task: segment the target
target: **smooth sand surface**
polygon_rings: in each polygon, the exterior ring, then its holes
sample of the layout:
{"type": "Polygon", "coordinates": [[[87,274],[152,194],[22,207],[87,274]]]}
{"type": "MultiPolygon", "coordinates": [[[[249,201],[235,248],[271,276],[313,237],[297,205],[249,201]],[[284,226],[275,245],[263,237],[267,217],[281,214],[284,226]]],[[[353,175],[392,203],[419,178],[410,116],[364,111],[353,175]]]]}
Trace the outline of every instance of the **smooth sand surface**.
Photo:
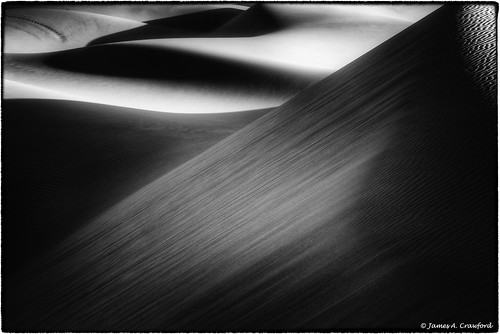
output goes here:
{"type": "Polygon", "coordinates": [[[146,186],[74,233],[43,259],[19,274],[3,278],[3,331],[220,331],[375,330],[386,329],[421,331],[420,323],[490,323],[498,330],[497,265],[496,105],[488,104],[488,70],[495,62],[495,6],[446,5],[401,33],[193,159],[146,186]],[[465,66],[472,63],[482,64],[482,72],[465,66]],[[484,53],[469,52],[473,49],[485,46],[484,53]],[[466,37],[472,29],[474,38],[466,37]]]}
{"type": "Polygon", "coordinates": [[[262,115],[264,111],[255,110],[246,112],[203,115],[184,115],[154,112],[71,101],[41,100],[4,100],[2,106],[2,148],[3,194],[2,198],[3,228],[3,273],[10,273],[15,269],[25,266],[28,261],[33,261],[45,251],[92,218],[150,182],[197,155],[262,115]]]}
{"type": "Polygon", "coordinates": [[[145,25],[142,22],[98,14],[82,12],[71,10],[36,8],[10,9],[7,5],[4,15],[4,53],[31,53],[55,51],[83,47],[91,41],[99,37],[145,25]]]}
{"type": "Polygon", "coordinates": [[[3,81],[4,87],[3,94],[10,99],[43,99],[64,100],[68,100],[79,101],[79,95],[73,95],[65,94],[57,90],[53,90],[42,87],[35,85],[25,84],[9,80],[4,79],[3,81]]]}

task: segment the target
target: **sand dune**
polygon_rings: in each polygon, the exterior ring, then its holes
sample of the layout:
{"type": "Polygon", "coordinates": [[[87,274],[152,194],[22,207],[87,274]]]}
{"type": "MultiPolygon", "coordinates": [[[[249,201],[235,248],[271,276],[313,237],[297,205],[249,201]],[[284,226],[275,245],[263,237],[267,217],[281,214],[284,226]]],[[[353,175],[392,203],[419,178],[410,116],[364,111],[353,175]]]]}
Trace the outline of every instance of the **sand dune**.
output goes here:
{"type": "MultiPolygon", "coordinates": [[[[263,4],[259,3],[244,11],[226,8],[200,12],[147,22],[156,24],[162,22],[163,30],[154,30],[154,27],[149,25],[99,38],[90,44],[98,44],[122,41],[160,38],[161,32],[165,33],[165,37],[252,37],[264,35],[281,31],[282,33],[274,38],[277,43],[280,39],[291,38],[290,34],[297,34],[297,30],[305,30],[310,32],[314,29],[316,33],[329,36],[321,36],[321,40],[333,42],[339,37],[339,31],[361,40],[353,40],[350,46],[355,42],[359,44],[370,44],[364,48],[369,51],[371,45],[375,45],[388,38],[437,8],[439,6],[431,5],[415,10],[401,10],[405,15],[397,13],[393,8],[406,7],[408,6],[350,6],[334,4],[320,5],[263,4]],[[178,29],[171,31],[167,30],[165,26],[171,29],[178,29]]],[[[330,54],[324,58],[332,58],[330,54]]],[[[286,57],[285,51],[281,57],[286,57]]],[[[311,38],[316,34],[310,34],[311,38]]]]}
{"type": "Polygon", "coordinates": [[[99,37],[117,32],[134,28],[144,25],[144,23],[136,21],[97,14],[66,10],[38,8],[13,9],[7,8],[4,14],[5,29],[4,34],[5,53],[28,53],[45,52],[69,49],[85,46],[89,42],[99,37]]]}
{"type": "Polygon", "coordinates": [[[109,43],[132,40],[151,39],[164,38],[197,37],[205,35],[218,28],[225,23],[236,16],[240,15],[245,11],[231,8],[219,8],[171,17],[148,21],[146,25],[136,28],[112,34],[98,38],[90,42],[89,45],[93,45],[109,43]]]}
{"type": "MultiPolygon", "coordinates": [[[[282,67],[287,65],[314,71],[322,71],[326,76],[404,29],[417,20],[398,15],[386,15],[382,9],[374,9],[369,6],[318,5],[263,5],[257,4],[220,28],[209,34],[210,38],[204,36],[188,38],[172,38],[153,40],[137,40],[135,43],[173,48],[243,61],[264,63],[282,67]]],[[[429,6],[427,13],[435,9],[439,6],[429,6]]]]}
{"type": "Polygon", "coordinates": [[[416,24],[178,168],[149,184],[70,236],[44,260],[18,275],[3,278],[3,330],[69,331],[214,331],[406,329],[419,332],[421,323],[493,323],[492,331],[498,330],[497,295],[497,218],[496,181],[496,111],[483,96],[483,89],[492,78],[465,67],[475,56],[481,64],[495,63],[494,42],[482,53],[465,52],[463,47],[490,35],[495,18],[493,6],[446,5],[416,24]],[[474,39],[468,39],[465,33],[474,28],[474,39]]]}
{"type": "Polygon", "coordinates": [[[263,114],[263,111],[202,115],[184,115],[159,113],[78,102],[46,100],[4,100],[2,106],[2,131],[3,185],[4,189],[2,211],[5,217],[17,217],[11,220],[4,219],[3,224],[4,245],[3,250],[3,274],[8,273],[34,259],[87,221],[148,183],[195,156],[263,114]]]}
{"type": "MultiPolygon", "coordinates": [[[[243,32],[248,32],[252,30],[262,30],[262,33],[266,33],[279,30],[286,28],[308,27],[328,27],[332,30],[341,26],[358,26],[364,24],[375,24],[375,22],[382,24],[390,24],[399,21],[415,21],[421,18],[409,18],[392,10],[392,6],[387,5],[377,6],[366,6],[334,4],[289,4],[285,5],[277,3],[259,3],[249,9],[242,15],[236,17],[223,26],[218,29],[218,32],[224,32],[231,33],[240,30],[243,32]]],[[[436,8],[431,6],[428,12],[430,12],[436,8]]]]}
{"type": "MultiPolygon", "coordinates": [[[[174,38],[199,28],[201,16],[214,15],[224,9],[223,19],[227,19],[227,9],[219,8],[217,12],[199,13],[162,19],[163,25],[157,22],[110,34],[92,41],[86,40],[92,44],[105,43],[109,44],[76,49],[50,54],[5,54],[6,98],[17,98],[9,94],[13,89],[9,86],[11,82],[40,87],[58,92],[63,96],[78,96],[80,101],[166,112],[199,113],[242,111],[275,107],[287,101],[303,89],[320,80],[347,63],[410,25],[412,21],[398,16],[376,15],[366,6],[352,6],[347,9],[334,5],[322,6],[308,5],[306,10],[288,9],[287,5],[264,7],[259,6],[243,12],[222,28],[199,36],[192,35],[188,38],[174,38]],[[277,29],[258,31],[261,23],[266,24],[268,11],[285,23],[277,29]],[[256,37],[240,37],[266,33],[256,37]],[[117,42],[128,38],[134,39],[126,42],[117,42]],[[185,77],[179,78],[179,71],[185,77]]],[[[216,17],[212,24],[220,24],[224,20],[216,17]]],[[[76,12],[80,15],[98,15],[76,12]]],[[[57,9],[45,9],[53,12],[57,9]]]]}
{"type": "MultiPolygon", "coordinates": [[[[276,67],[263,63],[250,63],[238,60],[233,60],[215,55],[209,55],[152,45],[130,44],[111,44],[54,53],[34,54],[5,54],[4,59],[5,69],[4,78],[13,82],[24,83],[61,93],[61,99],[64,95],[77,96],[79,101],[90,102],[164,112],[199,113],[211,113],[241,111],[255,109],[262,109],[280,104],[322,77],[322,73],[312,72],[298,68],[276,67]]],[[[5,97],[10,98],[17,97],[6,95],[13,91],[6,81],[5,97]]]]}
{"type": "Polygon", "coordinates": [[[14,4],[9,4],[9,8],[23,9],[36,7],[41,8],[53,9],[72,10],[83,12],[99,14],[143,22],[194,13],[206,10],[217,9],[229,9],[244,10],[248,9],[249,5],[242,3],[235,4],[233,3],[207,3],[199,4],[184,3],[180,4],[170,3],[135,3],[120,4],[118,3],[107,4],[103,2],[85,3],[53,3],[49,2],[32,4],[25,5],[21,2],[14,4]]]}
{"type": "Polygon", "coordinates": [[[219,8],[217,9],[212,9],[199,11],[197,12],[154,20],[146,21],[146,23],[153,25],[159,25],[174,28],[195,31],[199,33],[204,33],[212,31],[218,28],[229,21],[245,12],[245,10],[230,8],[219,8]]]}
{"type": "Polygon", "coordinates": [[[62,93],[59,91],[33,85],[20,83],[15,81],[7,80],[3,79],[4,89],[4,96],[8,96],[10,100],[11,99],[44,99],[65,100],[69,100],[78,101],[80,96],[76,95],[71,95],[62,93]]]}
{"type": "MultiPolygon", "coordinates": [[[[258,3],[248,9],[245,13],[234,18],[217,29],[213,34],[216,36],[256,36],[277,31],[286,27],[280,19],[280,10],[278,9],[276,13],[269,9],[269,5],[258,3]]],[[[301,13],[297,14],[300,18],[301,13]]],[[[284,8],[282,5],[281,10],[284,8]]],[[[292,24],[288,26],[294,26],[292,24]]]]}

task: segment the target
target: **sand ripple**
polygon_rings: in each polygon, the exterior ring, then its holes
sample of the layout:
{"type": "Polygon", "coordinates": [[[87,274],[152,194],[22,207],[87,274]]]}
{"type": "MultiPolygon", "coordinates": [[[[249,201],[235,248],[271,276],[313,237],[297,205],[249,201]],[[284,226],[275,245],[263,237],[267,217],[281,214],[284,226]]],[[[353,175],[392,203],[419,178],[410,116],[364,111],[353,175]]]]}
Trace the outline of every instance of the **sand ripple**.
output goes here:
{"type": "Polygon", "coordinates": [[[496,105],[497,91],[497,65],[496,61],[497,57],[496,28],[496,13],[494,5],[468,5],[463,7],[459,14],[459,19],[461,23],[458,34],[462,43],[462,52],[466,65],[466,70],[472,77],[475,83],[486,98],[490,106],[496,105]]]}

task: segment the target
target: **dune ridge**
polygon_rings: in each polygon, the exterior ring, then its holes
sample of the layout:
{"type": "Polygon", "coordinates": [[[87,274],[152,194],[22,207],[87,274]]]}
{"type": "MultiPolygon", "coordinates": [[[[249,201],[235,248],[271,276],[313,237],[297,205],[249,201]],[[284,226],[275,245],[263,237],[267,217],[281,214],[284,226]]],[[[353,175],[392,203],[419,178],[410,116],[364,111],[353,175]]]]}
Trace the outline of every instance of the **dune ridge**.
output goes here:
{"type": "MultiPolygon", "coordinates": [[[[41,262],[17,276],[4,280],[4,329],[29,330],[234,331],[346,329],[418,329],[422,322],[493,323],[492,331],[498,330],[497,297],[497,246],[496,159],[496,110],[484,100],[480,86],[471,77],[460,52],[464,43],[475,43],[460,34],[479,15],[475,8],[455,4],[445,6],[271,112],[127,198],[71,236],[41,262]]],[[[491,34],[491,25],[481,25],[479,34],[491,34]]],[[[492,53],[480,53],[482,63],[491,61],[492,53]]]]}
{"type": "Polygon", "coordinates": [[[218,28],[210,34],[217,36],[244,36],[248,37],[261,35],[279,30],[283,26],[278,17],[268,10],[266,5],[264,4],[257,3],[244,12],[243,14],[236,17],[218,28]]]}

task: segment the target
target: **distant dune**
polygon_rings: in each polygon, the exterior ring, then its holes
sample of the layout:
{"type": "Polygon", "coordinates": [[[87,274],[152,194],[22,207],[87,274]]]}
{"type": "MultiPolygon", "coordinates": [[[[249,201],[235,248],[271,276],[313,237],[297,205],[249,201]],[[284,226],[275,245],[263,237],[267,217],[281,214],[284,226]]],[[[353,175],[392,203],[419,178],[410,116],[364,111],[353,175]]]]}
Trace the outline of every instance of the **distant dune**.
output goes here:
{"type": "Polygon", "coordinates": [[[145,22],[152,25],[157,25],[180,29],[195,31],[199,33],[205,33],[216,29],[228,21],[244,13],[246,10],[230,8],[220,8],[216,9],[201,10],[197,12],[147,21],[145,22]]]}
{"type": "Polygon", "coordinates": [[[249,5],[244,3],[233,4],[231,3],[203,3],[200,7],[200,4],[184,3],[181,4],[177,3],[125,3],[127,4],[112,3],[108,4],[104,2],[83,3],[76,3],[52,2],[23,4],[21,1],[14,4],[9,4],[9,8],[18,9],[33,8],[33,7],[53,9],[68,10],[106,15],[142,22],[184,15],[198,12],[202,10],[221,9],[229,9],[244,10],[248,9],[249,5]]]}
{"type": "MultiPolygon", "coordinates": [[[[325,74],[289,67],[274,67],[269,64],[257,62],[251,63],[241,60],[166,47],[151,45],[119,43],[52,53],[32,54],[5,54],[4,59],[5,68],[4,77],[7,81],[5,92],[7,98],[19,97],[10,93],[19,93],[11,89],[10,82],[30,85],[61,93],[61,98],[70,98],[77,97],[79,101],[92,102],[155,111],[185,113],[215,113],[262,109],[280,104],[321,78],[325,74]]],[[[22,98],[30,98],[25,94],[22,98]]]]}
{"type": "Polygon", "coordinates": [[[180,38],[206,36],[215,30],[235,17],[241,15],[245,11],[231,8],[221,8],[217,9],[205,10],[193,13],[148,21],[146,25],[136,28],[101,37],[90,42],[89,45],[93,45],[109,43],[132,40],[164,38],[180,38]]]}
{"type": "MultiPolygon", "coordinates": [[[[156,36],[156,41],[137,39],[131,33],[129,39],[138,43],[173,48],[217,56],[221,56],[242,61],[271,63],[274,67],[287,64],[312,70],[320,70],[329,74],[401,31],[418,19],[397,14],[389,10],[390,6],[358,6],[305,4],[299,5],[288,4],[282,5],[256,4],[225,24],[211,32],[188,38],[169,38],[183,36],[167,35],[163,40],[156,36]]],[[[113,35],[121,37],[115,41],[123,41],[128,31],[113,35]]],[[[99,41],[113,42],[113,36],[105,36],[99,41]]],[[[439,7],[435,5],[427,7],[426,14],[439,7]]],[[[176,19],[187,21],[192,14],[176,19]]],[[[153,28],[143,27],[131,30],[131,32],[153,28]]],[[[181,28],[189,30],[186,22],[181,28]]]]}
{"type": "Polygon", "coordinates": [[[5,47],[4,52],[11,53],[25,53],[46,52],[83,47],[89,42],[99,37],[145,25],[141,22],[97,14],[67,10],[39,8],[27,8],[25,9],[8,9],[4,14],[4,43],[5,47]]]}
{"type": "Polygon", "coordinates": [[[498,330],[497,278],[497,235],[496,105],[489,100],[492,76],[487,73],[496,62],[495,5],[449,5],[445,6],[201,154],[159,178],[76,231],[39,262],[17,274],[2,278],[3,331],[195,331],[400,330],[421,331],[420,323],[493,323],[492,331],[498,330]]]}
{"type": "MultiPolygon", "coordinates": [[[[414,17],[410,18],[393,10],[391,5],[367,6],[335,4],[309,4],[305,3],[284,5],[277,3],[259,3],[246,10],[243,14],[236,17],[218,29],[215,34],[220,34],[224,33],[229,34],[239,33],[246,34],[263,34],[281,30],[289,29],[321,27],[326,28],[331,32],[336,29],[350,30],[354,27],[363,29],[362,26],[369,24],[373,25],[377,24],[382,28],[387,29],[386,26],[402,23],[397,21],[409,21],[413,22],[421,18],[414,17]]],[[[427,10],[427,14],[436,9],[437,6],[430,6],[427,10]]],[[[367,30],[367,32],[375,33],[376,32],[367,30]]],[[[422,17],[426,14],[421,14],[422,17]]]]}
{"type": "MultiPolygon", "coordinates": [[[[101,14],[84,12],[78,5],[71,10],[34,8],[23,9],[7,8],[6,17],[11,17],[20,27],[6,31],[5,78],[5,98],[40,98],[40,91],[31,90],[19,93],[19,86],[28,85],[59,93],[61,99],[76,99],[80,101],[165,112],[192,113],[232,112],[275,107],[287,101],[298,93],[407,27],[416,19],[365,6],[319,5],[258,5],[246,10],[221,6],[193,13],[191,7],[145,7],[136,14],[143,19],[146,11],[151,19],[144,23],[111,16],[111,9],[104,6],[91,9],[101,14]],[[181,14],[185,15],[157,17],[157,11],[181,14]],[[60,51],[49,53],[18,54],[10,52],[31,52],[60,51]],[[39,42],[30,42],[39,37],[39,42]]],[[[426,7],[429,12],[439,6],[426,7]]],[[[121,13],[121,6],[116,6],[116,12],[121,13]]]]}
{"type": "Polygon", "coordinates": [[[8,191],[3,193],[2,211],[5,217],[12,217],[3,221],[3,273],[7,274],[33,260],[89,220],[150,182],[197,155],[262,115],[265,111],[254,110],[247,112],[203,115],[185,115],[153,112],[71,101],[43,100],[4,100],[2,104],[2,155],[3,187],[8,191]]]}

